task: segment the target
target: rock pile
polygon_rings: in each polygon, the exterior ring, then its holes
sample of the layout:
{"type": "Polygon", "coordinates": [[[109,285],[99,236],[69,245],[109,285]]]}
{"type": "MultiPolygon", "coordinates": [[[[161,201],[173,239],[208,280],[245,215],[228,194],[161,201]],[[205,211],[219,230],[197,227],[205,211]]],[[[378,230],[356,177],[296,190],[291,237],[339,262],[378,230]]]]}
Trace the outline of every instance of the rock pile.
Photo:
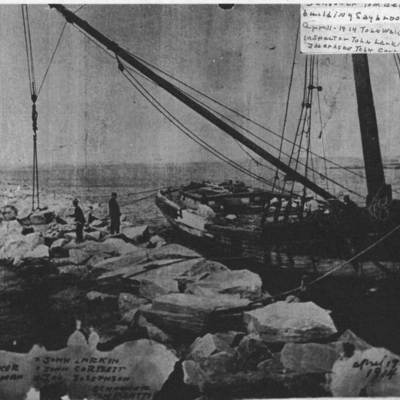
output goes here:
{"type": "Polygon", "coordinates": [[[231,270],[221,263],[206,259],[196,252],[178,244],[169,244],[148,226],[135,226],[124,221],[119,235],[110,236],[107,229],[108,222],[103,208],[93,205],[94,220],[85,228],[85,242],[76,244],[74,222],[69,216],[70,199],[55,202],[48,208],[31,214],[27,205],[28,197],[15,197],[10,196],[8,205],[0,210],[0,263],[18,271],[25,266],[33,267],[46,266],[56,283],[51,299],[53,309],[60,314],[68,310],[75,314],[84,311],[96,319],[95,325],[99,335],[99,346],[136,339],[149,339],[175,349],[181,357],[185,384],[195,387],[201,394],[215,396],[276,396],[275,388],[288,396],[359,395],[362,389],[373,395],[399,395],[400,382],[396,367],[400,359],[383,349],[375,349],[348,330],[340,336],[328,311],[311,302],[301,302],[295,297],[275,302],[263,291],[261,277],[246,269],[231,270]],[[343,358],[343,343],[352,344],[355,353],[343,358]],[[373,373],[378,373],[382,384],[369,378],[373,373]],[[378,372],[368,373],[376,365],[383,367],[378,372]],[[266,305],[253,309],[260,299],[266,305]]]}

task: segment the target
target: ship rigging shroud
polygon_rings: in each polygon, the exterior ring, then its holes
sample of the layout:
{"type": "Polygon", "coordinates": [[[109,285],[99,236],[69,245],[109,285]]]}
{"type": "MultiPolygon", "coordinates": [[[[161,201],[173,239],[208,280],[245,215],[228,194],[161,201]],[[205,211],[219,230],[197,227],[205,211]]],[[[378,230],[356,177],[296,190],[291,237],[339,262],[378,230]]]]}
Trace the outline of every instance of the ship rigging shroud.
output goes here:
{"type": "Polygon", "coordinates": [[[71,23],[79,27],[93,38],[104,46],[110,51],[114,53],[116,57],[124,61],[168,92],[196,112],[240,143],[271,164],[324,199],[334,199],[335,196],[308,178],[289,166],[257,144],[245,136],[208,109],[184,93],[179,88],[156,73],[126,50],[122,48],[116,43],[109,39],[85,21],[67,9],[63,5],[55,4],[49,5],[61,13],[66,18],[67,22],[71,23]]]}
{"type": "MultiPolygon", "coordinates": [[[[297,134],[294,143],[284,137],[284,128],[281,136],[277,133],[252,120],[239,112],[228,107],[209,96],[190,86],[139,57],[118,47],[122,51],[124,51],[134,58],[153,69],[158,71],[176,81],[207,99],[223,107],[233,113],[276,136],[280,136],[279,154],[277,159],[271,154],[265,151],[270,156],[270,160],[280,162],[281,154],[290,157],[287,165],[290,171],[290,166],[295,148],[297,147],[297,156],[295,160],[295,164],[294,171],[298,173],[298,165],[304,166],[304,176],[300,178],[300,182],[305,179],[306,182],[317,187],[315,183],[307,180],[307,174],[308,170],[312,172],[315,181],[315,172],[325,181],[327,190],[329,181],[355,195],[360,196],[358,193],[327,176],[326,161],[345,170],[355,175],[359,174],[332,161],[315,153],[311,151],[310,132],[311,117],[309,113],[308,130],[308,144],[306,150],[302,145],[302,139],[300,139],[300,144],[296,144],[297,134]],[[314,169],[312,155],[316,156],[325,162],[325,175],[319,172],[314,169]],[[282,151],[282,146],[283,142],[293,143],[292,150],[290,156],[282,151]],[[300,160],[300,152],[305,149],[307,157],[306,163],[300,160]],[[309,164],[309,158],[311,154],[311,167],[309,164]]],[[[288,177],[292,182],[292,188],[289,195],[293,195],[294,182],[297,182],[296,174],[286,172],[283,187],[279,188],[276,184],[279,166],[276,171],[273,183],[272,183],[262,176],[258,175],[230,159],[201,139],[197,135],[170,113],[137,81],[131,72],[138,73],[128,65],[125,74],[125,69],[116,52],[114,44],[106,48],[113,53],[117,59],[119,68],[124,75],[133,86],[157,109],[171,122],[186,135],[216,156],[242,172],[272,187],[272,192],[280,189],[282,195],[287,195],[285,188],[288,177]]],[[[37,94],[35,94],[35,85],[33,69],[33,60],[29,24],[26,29],[24,17],[24,29],[26,37],[27,56],[28,64],[28,74],[30,81],[31,94],[34,112],[32,114],[34,133],[34,160],[33,181],[32,206],[34,209],[35,197],[35,189],[36,187],[37,203],[39,207],[39,193],[37,160],[36,137],[37,125],[36,100],[42,88],[57,50],[60,44],[67,22],[72,22],[68,17],[62,28],[56,45],[53,51],[46,69],[37,94]],[[27,35],[29,39],[28,43],[27,35]]],[[[250,130],[234,121],[182,89],[176,88],[184,95],[205,108],[210,113],[209,116],[213,114],[218,121],[218,115],[223,121],[227,121],[233,125],[276,150],[279,149],[264,138],[255,134],[250,130]]],[[[111,55],[95,40],[81,27],[73,25],[95,44],[109,55],[111,55]]],[[[266,168],[273,169],[259,162],[241,146],[239,139],[235,139],[240,147],[257,165],[261,165],[266,168]]],[[[318,83],[318,63],[317,65],[317,86],[313,86],[313,77],[308,87],[308,93],[314,89],[322,90],[318,83]]],[[[83,6],[72,12],[60,6],[66,12],[75,15],[83,6]]],[[[159,84],[142,73],[138,74],[156,84],[159,84]]],[[[312,76],[314,67],[314,57],[312,57],[313,65],[310,73],[310,77],[312,76]]],[[[23,5],[23,15],[27,13],[27,7],[23,5]]],[[[321,131],[320,136],[322,133],[322,119],[321,122],[321,131]]],[[[253,141],[252,146],[258,146],[253,141]]],[[[324,198],[331,198],[332,200],[333,196],[328,196],[324,198]]],[[[303,199],[305,195],[305,190],[303,190],[303,199]]],[[[295,54],[297,46],[297,41],[296,39],[295,54]]],[[[290,88],[289,86],[288,100],[290,93],[290,88]]],[[[303,124],[303,134],[304,132],[304,122],[303,124]]],[[[308,104],[305,101],[303,105],[308,104]]],[[[241,134],[236,131],[235,134],[241,134]]],[[[82,21],[87,25],[86,21],[82,21]]],[[[193,109],[192,105],[188,105],[193,109]]],[[[243,134],[244,141],[246,139],[243,134]]]]}

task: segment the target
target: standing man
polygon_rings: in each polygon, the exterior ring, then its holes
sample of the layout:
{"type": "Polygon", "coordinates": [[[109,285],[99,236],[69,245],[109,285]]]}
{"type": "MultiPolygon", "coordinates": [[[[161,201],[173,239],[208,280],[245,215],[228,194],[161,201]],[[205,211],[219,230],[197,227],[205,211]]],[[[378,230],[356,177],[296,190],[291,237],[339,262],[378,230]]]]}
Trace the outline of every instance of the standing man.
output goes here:
{"type": "Polygon", "coordinates": [[[114,191],[113,193],[112,191],[111,198],[109,201],[109,214],[111,222],[110,227],[110,233],[113,234],[115,233],[118,234],[120,229],[120,214],[121,216],[119,205],[117,201],[117,195],[114,191]]]}
{"type": "Polygon", "coordinates": [[[73,199],[73,204],[75,208],[74,214],[70,216],[75,218],[76,226],[76,242],[82,242],[83,240],[83,230],[85,222],[85,218],[82,210],[79,206],[79,202],[77,199],[73,199]]]}

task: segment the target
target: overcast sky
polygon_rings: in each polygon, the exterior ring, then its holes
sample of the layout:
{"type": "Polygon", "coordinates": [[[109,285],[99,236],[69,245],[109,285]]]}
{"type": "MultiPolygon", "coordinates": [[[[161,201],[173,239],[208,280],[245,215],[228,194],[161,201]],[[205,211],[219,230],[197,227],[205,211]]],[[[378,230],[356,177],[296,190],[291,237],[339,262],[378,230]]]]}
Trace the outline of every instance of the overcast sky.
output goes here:
{"type": "MultiPolygon", "coordinates": [[[[95,5],[87,5],[78,14],[119,44],[212,96],[277,131],[281,130],[297,27],[299,20],[299,7],[292,5],[237,5],[231,10],[223,10],[216,5],[95,5]]],[[[39,159],[41,163],[178,162],[215,159],[176,129],[135,91],[118,71],[117,64],[73,27],[68,25],[38,101],[39,121],[39,159]]],[[[30,164],[32,156],[31,106],[28,83],[24,40],[20,6],[0,5],[0,88],[1,108],[0,151],[1,163],[16,166],[30,164]]],[[[361,148],[351,60],[350,56],[324,56],[319,58],[323,124],[328,156],[360,156],[361,148]]],[[[392,157],[398,156],[398,138],[400,91],[399,81],[392,55],[370,56],[370,65],[383,154],[392,157]]],[[[64,21],[56,11],[40,5],[29,6],[35,64],[36,80],[40,83],[64,21]]],[[[174,113],[216,148],[236,158],[244,158],[242,150],[229,138],[159,89],[144,81],[145,86],[174,113]]],[[[305,56],[298,53],[287,134],[293,136],[300,109],[300,96],[305,56]]],[[[320,150],[318,117],[315,113],[312,134],[316,151],[320,150]]],[[[255,128],[257,132],[277,144],[278,140],[255,128]]]]}

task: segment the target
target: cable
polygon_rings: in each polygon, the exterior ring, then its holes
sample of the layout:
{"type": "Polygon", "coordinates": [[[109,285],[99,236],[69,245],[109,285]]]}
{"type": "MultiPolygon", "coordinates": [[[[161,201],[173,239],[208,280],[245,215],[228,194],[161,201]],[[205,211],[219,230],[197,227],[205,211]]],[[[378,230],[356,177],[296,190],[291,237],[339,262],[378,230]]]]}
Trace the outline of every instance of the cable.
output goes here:
{"type": "MultiPolygon", "coordinates": [[[[188,136],[197,143],[220,159],[226,162],[243,173],[268,185],[271,186],[270,182],[264,178],[252,172],[239,164],[233,160],[225,156],[220,152],[212,147],[208,143],[203,140],[191,130],[170,113],[152,96],[147,91],[147,94],[151,97],[153,101],[157,103],[161,109],[163,109],[171,118],[171,119],[175,121],[174,125],[184,133],[184,129],[189,134],[188,136]],[[183,129],[180,128],[183,127],[183,129]]],[[[164,113],[162,113],[165,117],[164,113]]]]}
{"type": "Polygon", "coordinates": [[[32,51],[32,46],[30,33],[29,18],[28,12],[27,5],[21,5],[22,19],[23,23],[24,35],[26,55],[27,61],[28,72],[29,86],[29,90],[32,98],[35,94],[36,96],[35,80],[32,51]]]}
{"type": "MultiPolygon", "coordinates": [[[[297,52],[297,48],[300,26],[300,21],[297,30],[294,49],[293,60],[292,62],[290,75],[286,102],[284,116],[282,131],[281,135],[281,139],[279,147],[278,159],[281,159],[282,150],[283,146],[286,128],[288,112],[289,108],[290,98],[293,80],[295,63],[296,59],[297,52]]],[[[276,182],[278,178],[278,170],[276,167],[276,170],[274,178],[274,187],[276,182]]]]}
{"type": "Polygon", "coordinates": [[[38,91],[37,95],[39,96],[39,95],[44,84],[48,73],[53,62],[55,55],[60,44],[66,27],[67,26],[67,22],[64,22],[63,26],[57,41],[54,49],[50,58],[48,65],[46,69],[40,85],[38,91]]]}
{"type": "MultiPolygon", "coordinates": [[[[195,98],[187,92],[179,88],[180,91],[206,108],[232,124],[253,136],[254,136],[272,148],[278,151],[278,147],[256,135],[252,132],[238,123],[222,114],[197,98],[195,98]]],[[[333,184],[338,186],[347,191],[359,197],[365,197],[360,194],[348,188],[336,181],[329,177],[324,175],[312,168],[309,169],[314,173],[317,172],[321,176],[328,180],[333,184]]],[[[263,164],[262,164],[255,159],[246,151],[241,146],[242,150],[256,163],[272,171],[275,171],[273,167],[263,164]]],[[[153,84],[155,84],[154,82],[145,76],[139,73],[134,69],[127,66],[125,67],[131,71],[145,79],[153,84]]],[[[297,164],[305,166],[305,165],[298,157],[297,164]]],[[[286,152],[280,152],[284,155],[289,156],[286,152]]],[[[102,50],[106,50],[104,48],[99,46],[102,50]]],[[[304,105],[307,101],[303,101],[304,105]]],[[[298,150],[301,149],[297,146],[298,150]]],[[[301,116],[299,120],[301,122],[301,116]]],[[[293,146],[293,151],[295,149],[293,146]]]]}
{"type": "MultiPolygon", "coordinates": [[[[311,286],[327,277],[345,266],[350,263],[354,261],[385,240],[395,232],[400,229],[400,224],[385,234],[375,242],[368,246],[364,249],[341,264],[331,269],[324,274],[318,277],[312,281],[307,284],[307,287],[311,286]]],[[[280,297],[289,294],[299,291],[301,287],[299,287],[294,289],[284,292],[279,295],[280,297]]]]}
{"type": "Polygon", "coordinates": [[[71,11],[75,14],[76,14],[84,8],[87,4],[84,4],[80,6],[74,11],[71,11]]]}
{"type": "MultiPolygon", "coordinates": [[[[209,96],[197,89],[187,84],[183,81],[175,77],[171,74],[163,70],[139,56],[132,52],[125,50],[129,55],[135,57],[147,65],[151,67],[192,90],[215,103],[234,113],[250,122],[259,127],[271,133],[276,136],[280,137],[280,135],[272,130],[251,119],[237,111],[229,107],[215,99],[209,96]]],[[[73,24],[73,26],[89,39],[92,42],[98,47],[104,51],[111,57],[114,58],[114,56],[109,50],[102,46],[94,40],[85,32],[80,28],[73,24]]],[[[325,158],[326,161],[333,165],[354,175],[364,178],[364,176],[359,174],[351,169],[341,165],[331,160],[325,158]]],[[[311,153],[315,156],[322,159],[323,157],[315,153],[311,153]]],[[[293,144],[293,142],[285,138],[284,140],[289,143],[293,144]]],[[[259,136],[258,139],[263,140],[259,136]]],[[[358,196],[363,197],[359,193],[358,196]]]]}
{"type": "Polygon", "coordinates": [[[217,150],[211,147],[210,145],[200,138],[198,136],[175,117],[152,96],[137,80],[128,70],[127,74],[128,73],[133,82],[124,74],[123,74],[130,82],[139,92],[143,96],[161,113],[172,123],[187,136],[199,144],[220,159],[226,162],[243,173],[268,185],[271,186],[271,182],[260,176],[251,172],[233,160],[225,156],[217,150]]]}
{"type": "MultiPolygon", "coordinates": [[[[319,58],[317,58],[316,70],[317,88],[318,86],[317,93],[317,101],[319,117],[320,125],[320,131],[319,138],[321,139],[322,143],[322,149],[324,158],[326,159],[325,146],[325,140],[323,132],[324,128],[322,117],[321,107],[320,92],[319,87],[320,83],[319,78],[319,58]]],[[[324,167],[325,175],[328,176],[328,170],[326,160],[324,160],[324,167]]],[[[329,182],[330,181],[326,180],[326,187],[329,192],[329,182]]]]}
{"type": "MultiPolygon", "coordinates": [[[[168,77],[172,79],[193,91],[224,108],[257,126],[262,129],[272,134],[277,137],[281,138],[281,135],[271,129],[266,127],[260,123],[248,117],[236,110],[226,105],[212,97],[186,83],[178,78],[156,66],[145,59],[139,56],[132,52],[127,51],[131,56],[135,57],[147,65],[168,77]]],[[[364,178],[364,176],[359,174],[351,169],[341,165],[335,161],[325,158],[325,160],[331,164],[352,174],[360,177],[364,178]]],[[[293,144],[294,142],[284,137],[284,141],[293,144]]],[[[319,158],[323,159],[323,156],[313,153],[313,155],[319,158]]],[[[262,140],[259,136],[258,138],[262,140]]]]}
{"type": "Polygon", "coordinates": [[[37,96],[35,79],[34,62],[30,28],[28,6],[26,5],[21,5],[22,19],[26,51],[28,71],[29,86],[30,90],[32,105],[32,114],[33,146],[33,155],[32,178],[32,211],[40,207],[39,182],[38,157],[37,152],[37,135],[38,125],[37,127],[38,114],[36,106],[37,96]]]}
{"type": "MultiPolygon", "coordinates": [[[[73,26],[93,43],[100,49],[103,51],[109,56],[113,58],[116,57],[110,51],[98,43],[93,39],[85,32],[77,26],[73,25],[73,26]]],[[[274,148],[274,146],[257,135],[256,135],[247,129],[236,123],[224,115],[223,117],[241,128],[253,136],[274,148]]],[[[362,198],[365,197],[344,186],[330,178],[329,178],[332,183],[351,193],[362,198]]],[[[127,67],[126,69],[137,73],[137,71],[131,68],[127,67]]],[[[204,103],[197,99],[196,99],[199,103],[205,105],[204,103]]],[[[223,115],[214,110],[219,116],[223,115]]],[[[188,94],[180,89],[183,93],[188,94]]],[[[207,108],[212,109],[208,105],[207,108]]],[[[156,70],[160,70],[156,67],[155,68],[156,70]]],[[[136,56],[132,54],[133,58],[136,56]]],[[[192,98],[194,96],[189,96],[192,98]]],[[[339,165],[338,163],[339,167],[342,167],[339,165]]],[[[145,78],[148,80],[150,79],[145,78]]],[[[298,162],[301,163],[301,161],[298,162]]]]}
{"type": "MultiPolygon", "coordinates": [[[[226,159],[225,162],[228,162],[232,166],[237,169],[239,165],[241,172],[242,172],[254,178],[255,179],[260,180],[266,184],[272,186],[270,182],[264,178],[258,175],[253,173],[234,161],[223,155],[222,153],[218,152],[219,154],[218,158],[225,157],[226,159]],[[236,166],[232,165],[233,162],[236,166]],[[226,160],[230,160],[229,162],[226,160]]],[[[79,31],[100,49],[108,55],[114,59],[116,57],[109,51],[98,43],[77,26],[72,25],[79,31]]],[[[217,155],[212,152],[217,152],[215,149],[210,150],[210,148],[208,144],[200,139],[192,132],[190,133],[195,136],[203,143],[201,147],[208,146],[208,150],[215,155],[217,155]]],[[[125,70],[132,71],[137,74],[137,71],[131,68],[127,68],[125,70]]],[[[189,128],[188,128],[182,124],[182,125],[186,130],[190,132],[189,128]]],[[[143,77],[153,83],[155,83],[146,77],[143,77]]],[[[175,125],[175,123],[171,121],[171,119],[165,116],[171,122],[175,125]]],[[[187,132],[183,132],[187,137],[187,132]]],[[[196,140],[189,136],[192,140],[196,141],[196,140]]],[[[140,92],[137,86],[136,89],[140,92]]],[[[183,130],[178,127],[181,131],[183,130]]],[[[161,112],[156,106],[156,108],[161,112]]],[[[149,93],[147,94],[152,96],[149,93]]],[[[153,96],[154,101],[156,101],[154,98],[153,96]]],[[[124,64],[124,68],[126,67],[124,64]]],[[[143,90],[145,90],[143,86],[143,90]]],[[[153,106],[155,105],[151,103],[153,106]]],[[[161,105],[158,106],[162,107],[161,105]]],[[[201,143],[196,142],[199,144],[201,143]]]]}
{"type": "Polygon", "coordinates": [[[359,252],[350,258],[339,265],[330,269],[330,270],[305,285],[303,281],[299,286],[289,290],[281,292],[268,298],[264,300],[258,301],[254,301],[246,306],[234,308],[229,310],[217,309],[213,312],[222,313],[220,314],[229,312],[233,313],[253,309],[257,307],[271,303],[275,300],[280,299],[292,294],[307,290],[308,287],[312,286],[331,275],[345,266],[354,261],[360,257],[365,254],[392,235],[400,229],[400,224],[382,236],[376,241],[359,252]]]}

